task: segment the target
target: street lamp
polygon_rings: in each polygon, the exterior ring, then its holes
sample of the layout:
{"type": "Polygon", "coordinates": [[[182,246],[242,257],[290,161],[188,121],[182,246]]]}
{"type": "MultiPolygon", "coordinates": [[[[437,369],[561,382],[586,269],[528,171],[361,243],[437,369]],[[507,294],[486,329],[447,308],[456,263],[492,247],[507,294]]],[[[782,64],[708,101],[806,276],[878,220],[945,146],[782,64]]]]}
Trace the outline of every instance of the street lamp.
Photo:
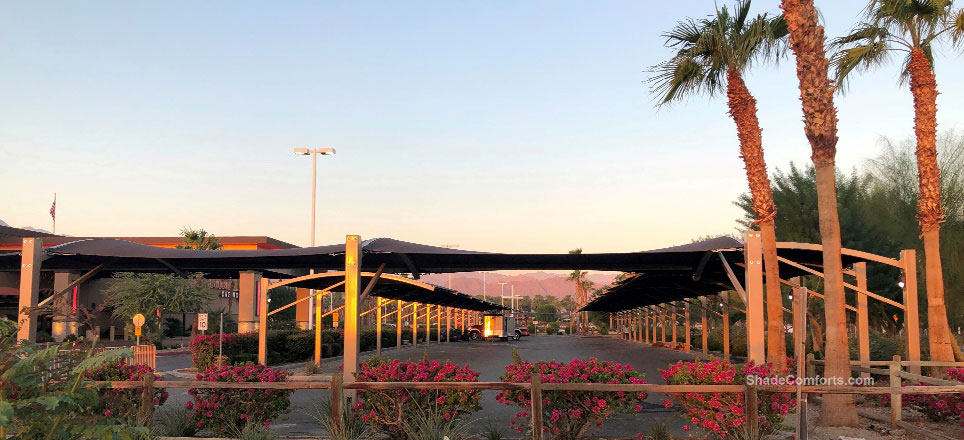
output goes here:
{"type": "MultiPolygon", "coordinates": [[[[296,148],[293,150],[296,155],[312,156],[312,162],[311,197],[311,211],[310,234],[310,246],[315,247],[316,188],[317,160],[317,155],[335,155],[335,148],[318,148],[314,149],[304,148],[296,148]]],[[[311,311],[315,309],[315,299],[314,290],[312,289],[309,299],[308,328],[313,330],[314,326],[314,315],[311,311]]],[[[311,269],[309,273],[313,274],[315,270],[311,269]]]]}
{"type": "Polygon", "coordinates": [[[500,299],[501,304],[504,305],[504,286],[509,283],[505,282],[498,282],[501,288],[500,299]]]}

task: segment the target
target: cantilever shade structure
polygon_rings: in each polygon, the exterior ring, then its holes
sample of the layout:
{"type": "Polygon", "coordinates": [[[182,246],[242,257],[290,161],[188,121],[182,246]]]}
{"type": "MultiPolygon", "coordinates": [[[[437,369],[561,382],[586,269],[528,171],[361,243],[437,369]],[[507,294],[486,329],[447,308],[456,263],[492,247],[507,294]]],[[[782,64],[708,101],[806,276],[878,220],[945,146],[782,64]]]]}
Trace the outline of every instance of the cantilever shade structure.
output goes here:
{"type": "MultiPolygon", "coordinates": [[[[476,311],[509,310],[506,306],[478,299],[469,295],[454,290],[428,283],[388,274],[383,274],[378,277],[377,283],[371,292],[372,296],[390,300],[399,300],[476,311]]],[[[323,290],[327,289],[343,281],[345,277],[345,272],[328,272],[316,274],[314,278],[289,283],[285,286],[323,290]]],[[[365,272],[361,274],[362,284],[369,284],[376,274],[365,272]]]]}

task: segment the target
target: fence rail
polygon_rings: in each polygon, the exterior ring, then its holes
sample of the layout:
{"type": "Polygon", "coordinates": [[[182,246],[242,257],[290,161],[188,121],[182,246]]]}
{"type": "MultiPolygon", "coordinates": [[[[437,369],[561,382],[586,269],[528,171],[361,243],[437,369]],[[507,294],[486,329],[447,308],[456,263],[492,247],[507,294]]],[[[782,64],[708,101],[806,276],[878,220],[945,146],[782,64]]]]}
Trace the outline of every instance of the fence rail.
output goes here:
{"type": "MultiPolygon", "coordinates": [[[[541,440],[543,424],[541,406],[543,392],[549,391],[655,393],[743,393],[748,421],[758,420],[758,392],[801,392],[814,394],[842,394],[891,395],[891,421],[895,426],[907,424],[900,420],[901,396],[907,394],[937,394],[964,393],[964,384],[937,384],[933,386],[902,386],[899,359],[890,363],[891,376],[896,378],[887,386],[777,385],[689,385],[633,384],[559,383],[542,383],[538,374],[528,383],[482,382],[343,382],[342,374],[335,374],[330,381],[309,380],[305,377],[298,377],[286,382],[229,382],[180,380],[176,381],[154,381],[153,375],[146,375],[144,381],[99,381],[95,384],[118,389],[142,389],[141,417],[149,417],[153,410],[153,400],[147,396],[153,396],[155,388],[247,389],[275,389],[279,390],[332,389],[332,404],[333,419],[336,423],[340,420],[341,400],[345,390],[395,390],[399,389],[420,390],[528,390],[533,404],[530,415],[533,428],[533,439],[541,440]]],[[[756,423],[747,423],[755,428],[756,423]]]]}

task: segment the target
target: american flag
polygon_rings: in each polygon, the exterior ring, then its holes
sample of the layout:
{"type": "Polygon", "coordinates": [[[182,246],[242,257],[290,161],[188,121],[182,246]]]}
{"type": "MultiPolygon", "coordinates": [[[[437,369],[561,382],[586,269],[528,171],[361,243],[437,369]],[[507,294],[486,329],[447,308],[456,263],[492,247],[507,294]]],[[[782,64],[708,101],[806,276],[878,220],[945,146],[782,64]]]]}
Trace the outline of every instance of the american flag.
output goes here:
{"type": "Polygon", "coordinates": [[[56,216],[55,214],[56,212],[56,193],[54,196],[54,200],[51,207],[49,213],[50,211],[51,218],[55,220],[56,216]]]}

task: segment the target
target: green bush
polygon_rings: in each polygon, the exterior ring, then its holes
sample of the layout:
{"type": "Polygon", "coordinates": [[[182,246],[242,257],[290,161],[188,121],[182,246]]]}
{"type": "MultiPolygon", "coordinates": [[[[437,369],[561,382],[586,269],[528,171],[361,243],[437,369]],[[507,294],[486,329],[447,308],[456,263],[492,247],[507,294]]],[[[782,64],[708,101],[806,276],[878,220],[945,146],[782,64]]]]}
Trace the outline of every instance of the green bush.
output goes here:
{"type": "MultiPolygon", "coordinates": [[[[314,357],[314,331],[300,330],[269,330],[267,335],[268,355],[268,364],[274,364],[305,361],[314,357]]],[[[256,362],[258,350],[258,334],[254,332],[241,334],[227,334],[223,335],[222,349],[225,356],[235,365],[247,362],[256,362]]],[[[201,371],[213,365],[218,352],[218,334],[194,336],[190,344],[194,367],[201,371]]],[[[340,356],[343,351],[343,338],[340,332],[334,331],[323,331],[322,336],[322,357],[340,356]]]]}
{"type": "Polygon", "coordinates": [[[552,335],[556,335],[557,334],[560,327],[559,323],[557,322],[550,322],[548,326],[548,334],[552,335]]]}

